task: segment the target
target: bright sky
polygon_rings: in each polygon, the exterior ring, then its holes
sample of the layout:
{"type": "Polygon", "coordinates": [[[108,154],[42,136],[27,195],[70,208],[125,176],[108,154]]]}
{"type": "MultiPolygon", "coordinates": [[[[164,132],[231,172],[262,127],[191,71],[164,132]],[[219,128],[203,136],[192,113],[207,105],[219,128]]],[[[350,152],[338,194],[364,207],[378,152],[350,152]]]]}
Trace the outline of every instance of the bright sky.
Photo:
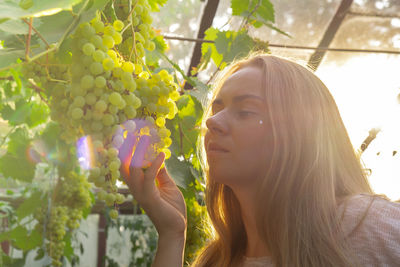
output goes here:
{"type": "Polygon", "coordinates": [[[344,65],[338,66],[334,63],[330,64],[326,63],[321,65],[316,73],[331,91],[337,103],[353,144],[357,149],[368,135],[369,130],[379,127],[381,131],[363,154],[362,159],[366,167],[372,170],[370,182],[375,192],[385,194],[394,201],[400,199],[400,105],[396,97],[400,92],[400,56],[381,54],[363,54],[349,59],[344,65]],[[394,157],[393,150],[399,151],[394,157]]]}

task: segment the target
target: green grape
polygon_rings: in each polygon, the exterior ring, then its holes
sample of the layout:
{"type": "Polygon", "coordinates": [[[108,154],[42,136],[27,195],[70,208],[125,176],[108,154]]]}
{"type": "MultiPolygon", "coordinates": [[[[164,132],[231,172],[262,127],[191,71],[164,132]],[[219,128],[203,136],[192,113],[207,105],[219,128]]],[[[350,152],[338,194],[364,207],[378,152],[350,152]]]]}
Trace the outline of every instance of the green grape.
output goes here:
{"type": "Polygon", "coordinates": [[[114,209],[113,209],[109,211],[109,214],[110,218],[115,219],[119,218],[118,217],[118,211],[114,209]]]}
{"type": "Polygon", "coordinates": [[[102,76],[98,76],[96,77],[94,82],[96,87],[101,88],[105,87],[106,85],[106,79],[102,76]]]}
{"type": "Polygon", "coordinates": [[[95,34],[95,30],[90,24],[86,22],[87,23],[83,23],[82,28],[82,30],[83,36],[88,37],[90,37],[95,34]]]}
{"type": "Polygon", "coordinates": [[[99,33],[104,31],[104,24],[101,20],[95,19],[94,19],[92,23],[93,28],[94,28],[96,33],[99,33]]]}
{"type": "Polygon", "coordinates": [[[163,139],[165,146],[168,147],[172,144],[172,139],[168,137],[167,137],[163,139]]]}
{"type": "Polygon", "coordinates": [[[154,51],[156,47],[155,43],[152,41],[150,41],[146,47],[149,51],[154,51]]]}
{"type": "Polygon", "coordinates": [[[109,148],[107,151],[107,155],[110,159],[114,159],[114,158],[118,157],[119,152],[118,149],[117,149],[113,147],[109,148]]]}
{"type": "Polygon", "coordinates": [[[105,27],[104,30],[104,34],[107,35],[112,36],[115,32],[115,30],[113,26],[109,25],[105,27]]]}
{"type": "Polygon", "coordinates": [[[165,118],[163,117],[158,117],[156,120],[156,125],[160,127],[163,127],[165,124],[165,118]]]}
{"type": "Polygon", "coordinates": [[[103,124],[106,126],[111,126],[114,122],[114,117],[110,114],[105,114],[102,119],[103,124]]]}
{"type": "Polygon", "coordinates": [[[132,106],[131,105],[127,105],[126,107],[125,105],[124,112],[125,114],[128,119],[132,119],[136,117],[137,113],[136,109],[132,106]]]}
{"type": "Polygon", "coordinates": [[[108,50],[107,53],[113,60],[116,60],[118,57],[117,53],[113,50],[108,50]]]}
{"type": "Polygon", "coordinates": [[[83,51],[85,55],[90,56],[92,55],[95,50],[95,46],[91,43],[87,43],[83,45],[82,50],[83,51]]]}
{"type": "Polygon", "coordinates": [[[114,115],[118,113],[118,109],[119,110],[117,106],[113,105],[109,105],[108,107],[108,111],[109,113],[114,115]]]}
{"type": "Polygon", "coordinates": [[[66,107],[70,104],[69,103],[67,99],[63,99],[60,103],[60,106],[65,108],[66,107]]]}
{"type": "Polygon", "coordinates": [[[142,14],[143,10],[143,6],[139,4],[137,4],[135,8],[135,11],[137,15],[138,15],[142,14]]]}
{"type": "Polygon", "coordinates": [[[105,70],[111,70],[113,69],[115,65],[114,61],[110,58],[105,58],[102,63],[103,66],[105,70]]]}
{"type": "Polygon", "coordinates": [[[124,23],[120,20],[117,20],[113,22],[113,26],[116,31],[120,32],[124,27],[124,23]]]}
{"type": "Polygon", "coordinates": [[[142,72],[143,70],[143,69],[142,65],[138,64],[134,64],[134,68],[135,74],[138,74],[142,72]]]}
{"type": "Polygon", "coordinates": [[[131,73],[134,71],[134,64],[131,62],[124,62],[122,65],[122,69],[124,72],[131,73]]]}
{"type": "Polygon", "coordinates": [[[81,87],[85,89],[93,87],[94,81],[93,76],[89,75],[86,75],[82,77],[81,82],[81,87]]]}
{"type": "Polygon", "coordinates": [[[134,97],[132,105],[135,109],[138,109],[142,104],[142,103],[141,99],[135,96],[134,97]]]}
{"type": "Polygon", "coordinates": [[[91,129],[95,132],[96,132],[100,131],[103,127],[103,126],[100,122],[94,121],[91,123],[91,129]]]}
{"type": "Polygon", "coordinates": [[[85,104],[85,98],[82,96],[77,96],[74,100],[73,105],[80,108],[84,106],[85,104]]]}
{"type": "Polygon", "coordinates": [[[171,132],[166,128],[160,128],[158,132],[159,132],[159,136],[162,138],[165,138],[170,136],[171,134],[171,132]]]}
{"type": "Polygon", "coordinates": [[[100,112],[103,112],[107,109],[107,105],[105,101],[101,100],[97,101],[95,105],[95,109],[100,112]]]}
{"type": "Polygon", "coordinates": [[[110,163],[109,166],[108,166],[111,171],[115,171],[119,169],[121,164],[119,160],[120,159],[115,158],[117,159],[113,159],[110,163]]]}
{"type": "Polygon", "coordinates": [[[157,108],[155,104],[153,103],[149,103],[147,106],[147,110],[151,113],[155,113],[157,108]]]}
{"type": "Polygon", "coordinates": [[[126,105],[126,104],[125,100],[121,98],[121,99],[118,105],[116,106],[120,109],[124,109],[126,105]]]}
{"type": "Polygon", "coordinates": [[[97,62],[102,62],[104,60],[105,56],[104,52],[100,50],[95,50],[97,51],[94,51],[92,55],[94,61],[95,60],[97,62]]]}
{"type": "Polygon", "coordinates": [[[83,113],[82,109],[77,107],[78,108],[75,108],[72,110],[71,115],[73,119],[77,120],[81,118],[82,118],[83,114],[83,113]]]}
{"type": "Polygon", "coordinates": [[[90,70],[91,74],[96,75],[98,75],[104,72],[102,71],[104,70],[102,64],[98,62],[92,62],[90,66],[90,70]]]}
{"type": "Polygon", "coordinates": [[[125,202],[125,198],[124,195],[123,195],[119,193],[117,194],[116,195],[116,202],[117,204],[121,204],[125,202]]]}
{"type": "Polygon", "coordinates": [[[154,124],[155,122],[154,118],[150,116],[146,116],[145,120],[149,122],[150,124],[154,124]]]}
{"type": "Polygon", "coordinates": [[[156,86],[155,86],[151,88],[151,91],[152,95],[158,96],[160,92],[160,87],[156,86]]]}
{"type": "Polygon", "coordinates": [[[108,35],[103,35],[103,44],[108,48],[112,48],[114,46],[115,42],[112,36],[108,35]]]}
{"type": "Polygon", "coordinates": [[[115,199],[115,195],[111,193],[108,193],[105,199],[106,204],[107,206],[111,206],[114,205],[115,199]]]}
{"type": "Polygon", "coordinates": [[[98,97],[102,96],[103,94],[103,90],[104,92],[103,88],[95,87],[93,91],[93,94],[98,97]]]}
{"type": "Polygon", "coordinates": [[[97,193],[97,198],[100,200],[105,200],[107,194],[106,191],[102,190],[99,190],[97,193]]]}
{"type": "Polygon", "coordinates": [[[113,33],[112,37],[114,41],[115,44],[119,44],[121,43],[123,38],[122,39],[122,35],[118,32],[114,32],[116,33],[113,33]]]}
{"type": "Polygon", "coordinates": [[[114,68],[112,73],[113,77],[120,78],[123,73],[124,72],[122,68],[116,67],[118,68],[114,68]]]}
{"type": "Polygon", "coordinates": [[[111,104],[118,107],[122,101],[122,99],[121,95],[117,92],[114,92],[110,94],[109,99],[109,100],[111,104]]]}

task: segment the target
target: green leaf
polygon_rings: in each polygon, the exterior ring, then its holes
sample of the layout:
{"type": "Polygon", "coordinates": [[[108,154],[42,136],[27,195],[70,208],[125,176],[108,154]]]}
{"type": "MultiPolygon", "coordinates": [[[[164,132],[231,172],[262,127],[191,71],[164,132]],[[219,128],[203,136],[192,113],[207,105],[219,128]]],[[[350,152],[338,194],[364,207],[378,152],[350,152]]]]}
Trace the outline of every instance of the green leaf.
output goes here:
{"type": "Polygon", "coordinates": [[[186,189],[190,183],[194,180],[190,170],[191,164],[185,161],[179,161],[176,155],[172,154],[170,158],[164,163],[166,163],[166,167],[168,172],[174,180],[177,185],[182,188],[186,189]]]}
{"type": "Polygon", "coordinates": [[[42,238],[40,234],[37,230],[32,230],[30,234],[28,236],[28,232],[27,229],[22,226],[17,226],[17,227],[13,229],[10,233],[10,238],[13,239],[15,246],[25,251],[30,250],[31,250],[36,247],[41,245],[42,241],[42,238]]]}
{"type": "Polygon", "coordinates": [[[33,178],[35,169],[35,164],[31,163],[26,159],[27,155],[23,154],[22,156],[16,156],[8,153],[0,158],[0,172],[6,177],[11,177],[11,178],[27,182],[31,182],[33,178]]]}
{"type": "Polygon", "coordinates": [[[71,260],[71,256],[75,255],[71,244],[71,233],[68,232],[64,237],[64,240],[63,240],[65,243],[64,251],[63,255],[67,257],[70,262],[71,260]]]}
{"type": "Polygon", "coordinates": [[[43,103],[32,103],[31,108],[30,114],[27,121],[28,126],[31,128],[35,127],[41,124],[46,122],[48,119],[50,111],[47,105],[43,103]]]}
{"type": "MultiPolygon", "coordinates": [[[[217,50],[214,43],[208,43],[204,42],[201,48],[202,52],[202,56],[204,56],[208,53],[210,53],[209,50],[211,50],[211,57],[214,62],[216,66],[220,66],[221,70],[224,67],[222,63],[223,57],[217,50]]],[[[210,28],[205,31],[205,35],[204,39],[207,40],[214,41],[217,39],[217,35],[220,31],[218,29],[209,27],[210,28]]]]}
{"type": "Polygon", "coordinates": [[[208,100],[207,95],[210,90],[209,86],[208,86],[204,83],[200,81],[197,77],[194,77],[192,78],[195,83],[195,85],[193,89],[187,91],[186,93],[196,98],[196,100],[200,103],[201,103],[203,111],[206,108],[208,100]]]}
{"type": "Polygon", "coordinates": [[[71,10],[74,5],[78,4],[82,0],[60,0],[56,1],[52,0],[47,0],[33,1],[33,5],[27,9],[22,8],[16,1],[12,1],[8,0],[9,1],[4,1],[0,2],[0,19],[15,19],[27,17],[40,17],[55,14],[63,10],[71,10]]]}
{"type": "Polygon", "coordinates": [[[160,6],[164,6],[167,1],[169,0],[149,0],[148,2],[151,7],[152,12],[159,12],[159,8],[160,6]]]}
{"type": "Polygon", "coordinates": [[[231,0],[232,15],[236,16],[240,16],[243,13],[248,10],[249,6],[249,0],[231,0]]]}
{"type": "Polygon", "coordinates": [[[29,182],[33,179],[36,163],[30,161],[29,156],[28,149],[31,141],[25,128],[19,128],[9,135],[10,140],[8,143],[8,149],[7,153],[0,158],[0,172],[6,177],[11,177],[14,179],[16,179],[29,182]]]}
{"type": "Polygon", "coordinates": [[[15,126],[26,122],[27,119],[31,112],[31,104],[25,101],[24,99],[21,99],[16,102],[15,103],[15,110],[8,106],[5,106],[5,107],[1,112],[3,119],[8,120],[9,124],[15,126]]]}
{"type": "Polygon", "coordinates": [[[37,208],[40,207],[43,201],[41,197],[42,195],[40,191],[36,191],[28,198],[24,200],[24,202],[20,205],[16,211],[16,214],[19,220],[21,220],[27,216],[32,215],[30,214],[35,213],[37,208]]]}
{"type": "Polygon", "coordinates": [[[243,57],[247,55],[251,51],[255,44],[252,38],[243,30],[239,32],[231,31],[222,31],[217,33],[217,37],[215,40],[215,46],[218,53],[222,55],[224,62],[230,63],[237,58],[243,57]]]}
{"type": "Polygon", "coordinates": [[[0,64],[0,69],[7,67],[10,65],[17,63],[17,59],[24,56],[25,55],[25,51],[20,49],[4,48],[5,49],[0,49],[0,59],[1,57],[0,64]]]}

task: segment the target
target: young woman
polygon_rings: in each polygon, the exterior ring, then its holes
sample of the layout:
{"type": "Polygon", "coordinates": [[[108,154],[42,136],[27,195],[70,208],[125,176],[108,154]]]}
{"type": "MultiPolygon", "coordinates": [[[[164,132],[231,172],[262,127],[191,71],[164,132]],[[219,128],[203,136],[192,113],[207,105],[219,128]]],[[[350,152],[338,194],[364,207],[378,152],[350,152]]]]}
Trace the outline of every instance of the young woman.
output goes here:
{"type": "MultiPolygon", "coordinates": [[[[286,59],[270,55],[256,55],[234,63],[221,73],[214,86],[214,94],[205,117],[206,132],[202,139],[206,158],[204,165],[207,181],[206,204],[215,235],[200,253],[193,266],[295,266],[400,266],[400,204],[373,195],[359,160],[353,148],[335,103],[327,88],[312,72],[298,64],[286,59]]],[[[181,193],[162,165],[165,156],[161,153],[145,172],[126,163],[123,172],[126,182],[135,198],[147,213],[159,233],[158,247],[153,266],[182,266],[186,227],[186,207],[181,193]]]]}

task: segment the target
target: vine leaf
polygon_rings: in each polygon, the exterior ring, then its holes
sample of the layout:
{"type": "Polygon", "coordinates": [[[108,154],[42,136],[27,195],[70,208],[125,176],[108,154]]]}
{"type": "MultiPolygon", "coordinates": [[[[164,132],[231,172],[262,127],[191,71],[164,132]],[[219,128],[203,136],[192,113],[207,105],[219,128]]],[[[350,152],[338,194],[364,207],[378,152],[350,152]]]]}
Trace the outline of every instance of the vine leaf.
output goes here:
{"type": "Polygon", "coordinates": [[[25,199],[23,203],[20,205],[16,211],[17,216],[20,221],[27,216],[28,216],[35,212],[37,208],[42,206],[43,199],[41,197],[42,193],[39,191],[35,191],[29,198],[25,199]]]}
{"type": "Polygon", "coordinates": [[[241,16],[247,18],[252,18],[264,24],[270,22],[274,23],[275,21],[274,8],[272,4],[269,0],[231,0],[232,15],[237,16],[241,16]]]}
{"type": "Polygon", "coordinates": [[[152,12],[159,12],[160,10],[160,6],[164,6],[167,2],[169,0],[150,0],[148,1],[151,8],[152,12]]]}
{"type": "Polygon", "coordinates": [[[0,69],[8,66],[12,64],[17,62],[17,59],[23,57],[25,53],[26,52],[22,49],[18,49],[4,48],[5,49],[0,49],[0,59],[1,57],[0,64],[0,69]]]}
{"type": "Polygon", "coordinates": [[[170,158],[164,163],[166,163],[166,167],[168,172],[174,180],[176,184],[180,187],[184,189],[186,189],[191,182],[192,182],[194,177],[193,177],[190,169],[191,165],[189,162],[184,161],[180,161],[175,154],[172,153],[170,158]]]}
{"type": "Polygon", "coordinates": [[[27,151],[29,147],[31,141],[25,128],[19,128],[9,136],[10,140],[8,143],[8,150],[5,155],[0,158],[0,172],[6,177],[10,177],[22,181],[31,182],[33,178],[36,164],[32,162],[28,159],[27,151]]]}
{"type": "Polygon", "coordinates": [[[33,5],[27,9],[22,8],[19,4],[19,1],[13,0],[15,1],[4,1],[0,2],[0,20],[7,19],[16,19],[28,17],[38,17],[42,16],[55,14],[63,10],[71,10],[73,6],[81,2],[83,0],[59,0],[55,1],[53,0],[49,0],[33,1],[33,5]]]}

